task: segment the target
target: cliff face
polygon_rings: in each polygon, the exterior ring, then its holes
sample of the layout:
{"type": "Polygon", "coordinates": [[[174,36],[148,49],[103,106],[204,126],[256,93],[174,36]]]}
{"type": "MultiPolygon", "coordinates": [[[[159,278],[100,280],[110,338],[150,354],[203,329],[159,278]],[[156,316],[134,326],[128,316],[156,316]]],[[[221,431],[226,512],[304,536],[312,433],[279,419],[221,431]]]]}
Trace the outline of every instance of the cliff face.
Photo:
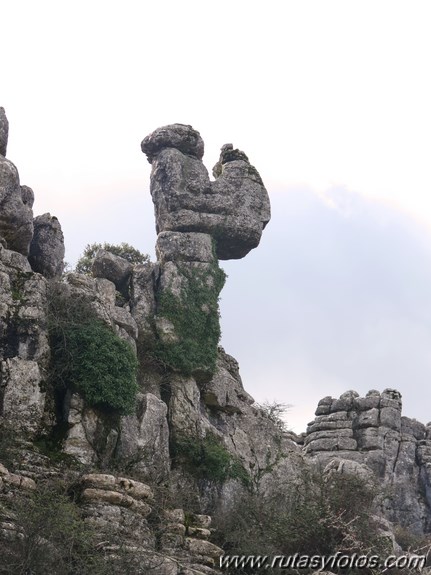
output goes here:
{"type": "Polygon", "coordinates": [[[401,416],[401,397],[396,391],[370,392],[365,399],[350,391],[337,399],[323,398],[303,438],[286,432],[244,391],[237,362],[217,345],[220,337],[218,300],[225,278],[217,260],[241,258],[257,246],[270,216],[269,198],[259,174],[243,152],[224,145],[211,182],[202,161],[204,144],[198,132],[180,123],[158,129],[142,141],[142,148],[152,165],[151,192],[155,208],[157,237],[157,262],[135,265],[102,249],[93,261],[92,276],[74,273],[63,274],[64,241],[59,221],[48,213],[33,219],[33,192],[20,184],[16,168],[6,157],[8,122],[0,107],[0,432],[15,444],[14,456],[0,470],[4,497],[23,490],[34,491],[49,476],[73,476],[74,490],[85,520],[96,524],[103,536],[112,542],[106,528],[108,523],[130,543],[129,555],[154,552],[153,558],[164,556],[159,573],[187,573],[179,566],[188,563],[208,574],[221,550],[208,541],[210,520],[202,514],[228,506],[237,495],[251,490],[265,494],[298,481],[305,467],[377,478],[382,487],[376,495],[376,510],[385,518],[420,533],[428,532],[431,524],[430,497],[431,435],[429,427],[401,416]],[[56,370],[59,335],[64,344],[68,328],[85,324],[89,317],[129,344],[137,361],[137,391],[134,409],[126,413],[106,408],[67,379],[67,373],[56,370]],[[148,519],[155,507],[154,490],[167,485],[170,492],[182,493],[181,506],[188,504],[194,513],[192,524],[173,503],[163,505],[157,535],[148,519]],[[62,464],[53,463],[53,455],[62,459],[62,464]]]}

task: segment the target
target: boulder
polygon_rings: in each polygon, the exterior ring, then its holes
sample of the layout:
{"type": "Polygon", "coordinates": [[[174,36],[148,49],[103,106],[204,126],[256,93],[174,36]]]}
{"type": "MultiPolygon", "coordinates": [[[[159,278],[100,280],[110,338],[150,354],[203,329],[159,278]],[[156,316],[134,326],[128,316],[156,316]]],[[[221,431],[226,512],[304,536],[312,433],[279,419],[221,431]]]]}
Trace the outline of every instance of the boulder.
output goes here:
{"type": "Polygon", "coordinates": [[[126,296],[128,295],[128,284],[133,268],[132,264],[127,260],[108,251],[101,249],[97,253],[92,265],[92,273],[95,278],[104,278],[114,283],[118,291],[119,291],[126,296]]]}
{"type": "Polygon", "coordinates": [[[9,249],[28,256],[30,244],[33,236],[33,215],[31,205],[31,197],[29,192],[29,188],[20,186],[19,175],[17,169],[14,164],[0,155],[0,244],[9,249]]]}
{"type": "Polygon", "coordinates": [[[34,220],[34,234],[30,246],[29,261],[33,270],[48,278],[60,277],[64,269],[64,257],[65,251],[64,238],[60,223],[56,217],[47,213],[37,216],[34,220]]]}
{"type": "Polygon", "coordinates": [[[174,148],[186,155],[192,156],[200,160],[204,154],[204,143],[199,133],[189,125],[179,124],[178,123],[159,128],[149,135],[142,141],[141,146],[142,151],[146,154],[150,164],[160,151],[166,148],[174,148]]]}

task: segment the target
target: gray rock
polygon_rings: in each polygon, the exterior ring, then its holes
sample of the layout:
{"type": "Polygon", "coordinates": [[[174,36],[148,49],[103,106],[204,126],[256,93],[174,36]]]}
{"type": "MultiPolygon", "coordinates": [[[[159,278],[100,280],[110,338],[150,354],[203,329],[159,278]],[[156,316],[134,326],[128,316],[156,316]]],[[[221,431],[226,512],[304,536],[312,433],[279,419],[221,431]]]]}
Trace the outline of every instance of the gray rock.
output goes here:
{"type": "Polygon", "coordinates": [[[167,416],[167,407],[165,403],[150,393],[138,396],[136,415],[121,417],[121,429],[116,452],[116,459],[122,465],[139,473],[149,479],[158,483],[167,478],[170,469],[169,446],[169,434],[167,416]]]}
{"type": "Polygon", "coordinates": [[[270,219],[270,207],[268,195],[257,171],[249,162],[245,154],[237,152],[223,156],[222,168],[219,176],[214,182],[210,182],[207,171],[200,159],[200,155],[190,143],[198,141],[200,137],[198,133],[190,127],[182,127],[180,131],[173,125],[157,130],[143,141],[142,147],[152,163],[151,192],[155,208],[157,233],[164,231],[199,232],[209,234],[216,240],[216,250],[218,259],[240,259],[259,244],[262,231],[270,219]],[[173,132],[175,137],[171,138],[173,132]]]}
{"type": "Polygon", "coordinates": [[[29,252],[30,243],[33,236],[33,215],[29,199],[28,188],[21,189],[18,171],[12,162],[0,156],[0,244],[9,249],[20,253],[27,256],[29,252]]]}
{"type": "Polygon", "coordinates": [[[22,359],[17,357],[0,361],[0,397],[2,401],[2,416],[15,431],[16,433],[23,432],[27,435],[34,435],[41,430],[42,419],[45,406],[45,392],[43,388],[43,375],[36,361],[22,359]]]}
{"type": "Polygon", "coordinates": [[[340,412],[331,413],[327,415],[320,415],[316,416],[315,420],[308,425],[307,430],[307,434],[318,431],[333,429],[343,429],[352,427],[352,421],[348,416],[347,412],[343,411],[338,411],[340,412]]]}
{"type": "Polygon", "coordinates": [[[359,397],[355,398],[353,406],[356,410],[360,411],[364,411],[369,410],[373,408],[379,408],[380,404],[380,394],[376,395],[369,395],[363,399],[359,397]]]}
{"type": "Polygon", "coordinates": [[[401,411],[392,407],[382,407],[380,411],[380,425],[399,431],[401,430],[401,411]]]}
{"type": "Polygon", "coordinates": [[[64,257],[65,253],[64,238],[60,223],[56,217],[47,213],[34,218],[34,234],[30,246],[29,259],[32,269],[47,278],[61,277],[64,269],[64,257]]]}
{"type": "Polygon", "coordinates": [[[361,478],[367,482],[372,483],[373,477],[373,473],[367,465],[360,463],[356,461],[339,458],[336,457],[328,463],[323,471],[324,475],[335,473],[353,476],[361,478]]]}
{"type": "Polygon", "coordinates": [[[308,433],[304,441],[304,445],[306,446],[313,441],[320,439],[331,439],[335,438],[344,437],[353,438],[353,429],[328,429],[327,430],[308,433]]]}
{"type": "Polygon", "coordinates": [[[136,340],[138,336],[138,328],[136,322],[130,313],[128,309],[122,307],[114,306],[111,310],[111,317],[114,323],[127,332],[133,340],[136,340]]]}
{"type": "Polygon", "coordinates": [[[360,412],[354,423],[354,428],[379,427],[379,413],[380,415],[379,409],[373,408],[366,411],[360,412]]]}
{"type": "Polygon", "coordinates": [[[339,399],[336,399],[332,401],[330,412],[346,411],[348,411],[353,407],[354,401],[359,395],[357,392],[351,390],[342,394],[339,399]]]}
{"type": "Polygon", "coordinates": [[[21,185],[21,192],[23,203],[29,207],[32,208],[34,203],[34,193],[32,189],[28,186],[25,185],[21,185]]]}
{"type": "Polygon", "coordinates": [[[170,390],[170,397],[168,413],[170,426],[175,433],[183,436],[202,437],[204,422],[201,417],[200,408],[200,391],[194,379],[177,376],[172,376],[169,384],[170,390]]]}
{"type": "Polygon", "coordinates": [[[155,285],[159,275],[159,268],[154,264],[147,262],[135,266],[131,276],[130,287],[131,297],[130,301],[131,313],[137,324],[138,328],[138,337],[140,344],[144,347],[149,347],[154,343],[156,336],[154,318],[156,311],[156,306],[155,285]]]}
{"type": "Polygon", "coordinates": [[[315,439],[309,442],[305,449],[307,453],[319,451],[329,451],[350,450],[355,450],[358,448],[356,439],[341,436],[337,434],[332,437],[326,437],[322,438],[318,437],[315,439]]]}
{"type": "Polygon", "coordinates": [[[421,440],[425,439],[426,435],[426,426],[415,419],[410,418],[403,416],[401,419],[401,433],[404,435],[408,435],[413,436],[416,440],[421,440]]]}
{"type": "Polygon", "coordinates": [[[211,235],[200,233],[162,232],[158,236],[156,246],[156,253],[158,261],[162,264],[169,261],[207,262],[212,262],[216,259],[213,250],[213,245],[211,235]]]}
{"type": "Polygon", "coordinates": [[[326,396],[319,401],[318,406],[315,412],[316,416],[329,414],[331,410],[331,406],[334,399],[330,396],[326,396]]]}
{"type": "Polygon", "coordinates": [[[34,408],[34,399],[36,392],[38,377],[40,382],[40,391],[36,402],[43,402],[42,383],[45,379],[50,357],[46,320],[47,314],[47,295],[45,278],[32,272],[27,259],[21,254],[0,248],[0,363],[12,360],[11,364],[5,364],[1,367],[6,370],[4,379],[0,378],[0,386],[8,386],[0,392],[0,405],[2,401],[2,392],[11,398],[11,406],[4,414],[5,418],[14,417],[15,409],[13,403],[25,406],[28,398],[33,407],[29,408],[33,417],[16,425],[16,429],[34,429],[39,428],[41,411],[34,408]],[[30,379],[26,379],[26,366],[28,367],[30,379]],[[23,394],[21,401],[13,393],[23,394]],[[14,385],[18,388],[13,391],[14,385]],[[36,371],[39,375],[35,376],[36,371]]]}
{"type": "Polygon", "coordinates": [[[381,393],[381,398],[380,407],[391,407],[397,409],[401,411],[402,406],[401,393],[396,390],[392,389],[386,389],[381,393]]]}
{"type": "Polygon", "coordinates": [[[3,107],[0,107],[0,155],[6,156],[8,137],[9,124],[3,107]]]}
{"type": "Polygon", "coordinates": [[[384,440],[377,427],[370,427],[359,430],[356,435],[358,444],[358,448],[365,451],[368,450],[379,449],[383,449],[384,440]]]}
{"type": "Polygon", "coordinates": [[[204,143],[199,133],[189,125],[179,124],[171,124],[157,129],[143,140],[141,144],[141,149],[147,156],[149,162],[152,163],[153,159],[165,148],[174,148],[180,151],[184,154],[195,157],[200,160],[204,154],[204,143]]]}
{"type": "Polygon", "coordinates": [[[133,268],[132,264],[122,257],[115,255],[108,251],[100,249],[97,253],[92,265],[92,273],[94,277],[107,279],[115,284],[117,290],[127,297],[129,296],[128,285],[133,268]]]}
{"type": "Polygon", "coordinates": [[[243,413],[245,408],[254,401],[244,390],[241,381],[229,372],[224,355],[220,354],[217,361],[216,373],[208,383],[204,383],[201,387],[201,396],[206,406],[213,410],[219,410],[229,414],[238,413],[243,413]]]}

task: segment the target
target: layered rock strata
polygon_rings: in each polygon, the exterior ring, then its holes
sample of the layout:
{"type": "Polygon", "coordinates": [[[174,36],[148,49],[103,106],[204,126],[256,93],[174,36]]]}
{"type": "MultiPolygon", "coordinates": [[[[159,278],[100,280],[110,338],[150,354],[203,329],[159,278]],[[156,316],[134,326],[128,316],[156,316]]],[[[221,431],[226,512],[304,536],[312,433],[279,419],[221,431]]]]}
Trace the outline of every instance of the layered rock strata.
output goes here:
{"type": "Polygon", "coordinates": [[[304,449],[307,457],[324,466],[331,462],[341,466],[351,467],[355,461],[355,473],[371,473],[382,485],[380,504],[381,510],[387,518],[419,533],[428,531],[431,527],[431,424],[426,425],[402,415],[401,393],[392,389],[386,389],[381,393],[373,389],[364,397],[353,391],[346,392],[337,399],[327,396],[319,402],[316,412],[316,418],[308,426],[304,442],[304,449]]]}

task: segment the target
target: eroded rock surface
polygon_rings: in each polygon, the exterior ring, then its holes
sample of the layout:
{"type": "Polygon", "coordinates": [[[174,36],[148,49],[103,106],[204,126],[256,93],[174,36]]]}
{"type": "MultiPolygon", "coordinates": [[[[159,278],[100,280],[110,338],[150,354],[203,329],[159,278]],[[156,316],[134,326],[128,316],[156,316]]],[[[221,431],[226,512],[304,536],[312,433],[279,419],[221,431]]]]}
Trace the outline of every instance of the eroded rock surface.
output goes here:
{"type": "Polygon", "coordinates": [[[0,155],[0,242],[6,248],[20,253],[27,256],[29,252],[30,243],[33,236],[33,215],[29,199],[28,189],[20,186],[19,174],[14,164],[0,155]]]}
{"type": "Polygon", "coordinates": [[[19,253],[0,248],[0,414],[9,427],[32,436],[40,430],[45,407],[45,383],[48,373],[50,354],[47,329],[47,289],[45,277],[33,273],[26,258],[19,253]]]}
{"type": "Polygon", "coordinates": [[[60,223],[56,217],[47,213],[34,218],[34,234],[30,246],[29,261],[33,270],[41,274],[47,278],[56,278],[62,275],[64,268],[64,257],[65,253],[64,238],[60,223]]]}
{"type": "Polygon", "coordinates": [[[152,166],[151,183],[151,192],[155,208],[157,232],[169,231],[190,232],[199,232],[211,235],[216,241],[216,254],[219,259],[240,259],[259,244],[262,232],[270,218],[270,207],[268,195],[258,172],[249,162],[247,156],[230,145],[223,147],[214,182],[210,181],[207,171],[201,160],[203,153],[203,143],[198,132],[190,126],[176,124],[160,128],[145,138],[142,143],[142,148],[152,166]]]}
{"type": "Polygon", "coordinates": [[[92,265],[92,273],[94,277],[104,278],[114,283],[118,291],[122,293],[125,297],[129,298],[129,282],[133,267],[131,263],[121,257],[111,253],[108,251],[101,249],[97,253],[92,265]]]}
{"type": "Polygon", "coordinates": [[[388,519],[405,526],[419,533],[426,531],[431,527],[431,432],[431,425],[426,426],[415,420],[402,416],[402,407],[401,394],[395,389],[386,389],[381,393],[373,389],[364,397],[353,391],[346,392],[337,399],[327,396],[319,402],[316,412],[316,418],[309,424],[304,443],[306,456],[322,465],[336,462],[346,469],[355,465],[362,469],[369,469],[382,485],[381,510],[388,519]]]}

